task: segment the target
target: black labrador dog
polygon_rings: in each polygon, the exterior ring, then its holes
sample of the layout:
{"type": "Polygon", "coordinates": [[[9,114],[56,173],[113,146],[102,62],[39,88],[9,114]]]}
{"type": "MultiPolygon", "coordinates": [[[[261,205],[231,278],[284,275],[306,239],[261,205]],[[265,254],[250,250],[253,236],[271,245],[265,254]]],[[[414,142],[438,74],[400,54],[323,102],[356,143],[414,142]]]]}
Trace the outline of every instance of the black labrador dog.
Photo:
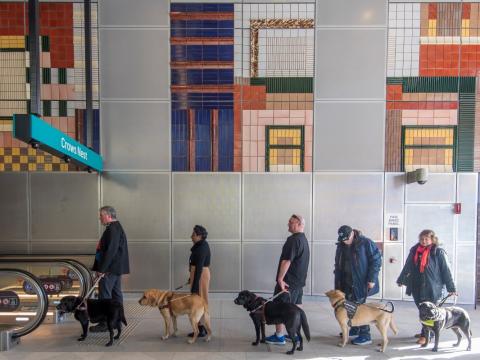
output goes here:
{"type": "Polygon", "coordinates": [[[283,302],[267,302],[267,300],[249,291],[245,290],[240,292],[234,302],[238,305],[242,305],[246,310],[250,312],[250,316],[254,323],[256,334],[256,341],[251,343],[256,346],[260,342],[265,344],[265,322],[267,325],[278,324],[284,324],[289,335],[292,340],[293,346],[291,350],[286,353],[290,355],[294,354],[295,349],[299,351],[303,351],[303,339],[300,330],[302,328],[307,340],[310,341],[310,333],[306,315],[304,311],[294,304],[283,302]],[[299,346],[297,347],[295,335],[298,335],[300,342],[299,346]],[[261,341],[260,338],[260,329],[261,331],[261,341]]]}
{"type": "Polygon", "coordinates": [[[87,336],[89,322],[95,323],[102,322],[106,322],[110,335],[110,341],[105,345],[110,347],[113,343],[113,339],[119,339],[121,332],[121,323],[127,325],[122,304],[116,301],[109,299],[88,299],[85,304],[80,305],[83,299],[79,297],[71,296],[64,297],[56,307],[60,312],[67,313],[74,313],[74,316],[81,324],[83,332],[78,341],[83,341],[87,336]],[[114,328],[117,328],[117,334],[114,338],[114,328]]]}
{"type": "Polygon", "coordinates": [[[437,352],[438,348],[440,331],[443,329],[452,329],[457,336],[458,342],[452,346],[458,347],[462,339],[462,336],[459,329],[464,333],[468,340],[467,351],[471,351],[471,341],[472,333],[470,327],[470,319],[468,313],[462,308],[454,306],[445,308],[436,306],[433,302],[423,302],[419,304],[419,316],[426,334],[426,343],[421,347],[425,347],[429,344],[430,338],[430,332],[433,331],[435,338],[435,344],[432,351],[437,352]]]}

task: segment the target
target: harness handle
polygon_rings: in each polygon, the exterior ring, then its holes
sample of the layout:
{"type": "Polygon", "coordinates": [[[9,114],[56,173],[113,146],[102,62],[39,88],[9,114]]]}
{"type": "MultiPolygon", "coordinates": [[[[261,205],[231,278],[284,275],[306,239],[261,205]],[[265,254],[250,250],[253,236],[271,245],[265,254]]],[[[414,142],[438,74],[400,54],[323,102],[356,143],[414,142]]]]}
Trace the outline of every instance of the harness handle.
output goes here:
{"type": "Polygon", "coordinates": [[[266,299],[265,303],[262,304],[256,308],[254,310],[250,311],[250,314],[254,313],[256,311],[266,305],[266,303],[273,301],[276,298],[282,294],[286,292],[288,293],[288,290],[283,290],[278,293],[267,299],[266,299]]]}
{"type": "Polygon", "coordinates": [[[79,309],[85,302],[90,296],[99,282],[105,275],[105,273],[103,273],[97,277],[94,283],[90,289],[87,293],[83,298],[79,305],[75,308],[75,310],[79,309]]]}

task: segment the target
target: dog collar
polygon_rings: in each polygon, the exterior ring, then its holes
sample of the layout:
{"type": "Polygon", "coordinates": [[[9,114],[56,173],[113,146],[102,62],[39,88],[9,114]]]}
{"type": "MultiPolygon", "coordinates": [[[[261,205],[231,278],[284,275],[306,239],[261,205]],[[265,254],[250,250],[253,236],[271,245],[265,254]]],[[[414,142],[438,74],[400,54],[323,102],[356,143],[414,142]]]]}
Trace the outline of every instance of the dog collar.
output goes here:
{"type": "Polygon", "coordinates": [[[434,320],[421,320],[421,322],[422,324],[427,326],[432,327],[434,326],[434,320]]]}
{"type": "Polygon", "coordinates": [[[336,310],[340,307],[343,306],[344,302],[345,304],[345,300],[343,299],[341,299],[339,300],[333,304],[332,303],[332,307],[336,310]]]}

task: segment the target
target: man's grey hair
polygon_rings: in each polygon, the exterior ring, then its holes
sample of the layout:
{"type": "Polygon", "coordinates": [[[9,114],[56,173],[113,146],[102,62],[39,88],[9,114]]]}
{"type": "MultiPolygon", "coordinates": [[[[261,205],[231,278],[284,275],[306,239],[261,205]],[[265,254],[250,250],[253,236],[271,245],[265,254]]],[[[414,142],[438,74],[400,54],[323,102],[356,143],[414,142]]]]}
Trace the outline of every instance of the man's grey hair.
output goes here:
{"type": "Polygon", "coordinates": [[[113,219],[117,219],[117,216],[116,211],[112,206],[108,206],[108,205],[100,208],[100,212],[103,212],[107,214],[113,219]]]}
{"type": "Polygon", "coordinates": [[[296,214],[292,214],[294,215],[290,216],[298,220],[302,226],[305,226],[305,220],[302,215],[296,214]]]}

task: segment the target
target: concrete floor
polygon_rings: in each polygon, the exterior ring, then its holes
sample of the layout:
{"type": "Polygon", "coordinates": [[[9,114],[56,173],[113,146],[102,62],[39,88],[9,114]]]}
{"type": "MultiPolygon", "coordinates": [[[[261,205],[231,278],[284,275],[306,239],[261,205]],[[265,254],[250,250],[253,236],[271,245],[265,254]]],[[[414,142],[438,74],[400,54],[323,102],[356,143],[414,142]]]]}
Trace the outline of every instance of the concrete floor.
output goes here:
{"type": "MultiPolygon", "coordinates": [[[[213,334],[211,342],[207,343],[200,339],[193,346],[186,343],[186,335],[191,329],[186,316],[179,319],[179,336],[165,341],[161,340],[163,333],[163,321],[157,309],[138,306],[136,295],[131,294],[126,297],[125,303],[128,325],[124,330],[120,339],[110,348],[103,347],[108,339],[108,334],[90,334],[85,342],[77,342],[77,338],[81,333],[81,325],[72,318],[68,318],[64,323],[42,325],[39,329],[23,338],[20,344],[8,352],[0,353],[0,360],[86,359],[91,360],[107,359],[126,360],[160,359],[165,360],[214,360],[227,359],[231,360],[268,359],[344,359],[353,360],[376,359],[480,359],[480,312],[474,310],[472,306],[463,306],[470,314],[473,325],[473,348],[471,352],[466,351],[466,339],[457,349],[451,346],[456,338],[451,330],[442,331],[439,353],[430,352],[432,345],[427,349],[420,349],[412,335],[420,330],[415,304],[408,302],[395,302],[395,319],[400,332],[397,336],[389,333],[390,343],[385,354],[376,351],[380,338],[377,328],[372,328],[373,345],[355,346],[350,344],[343,348],[337,347],[339,328],[330,305],[324,298],[304,298],[304,308],[307,314],[312,338],[310,342],[304,344],[304,351],[295,353],[293,357],[283,354],[290,349],[290,344],[279,346],[261,344],[255,347],[250,344],[254,339],[255,333],[253,325],[246,311],[233,303],[234,294],[213,294],[210,306],[212,320],[213,334]]],[[[267,326],[267,336],[274,331],[274,326],[267,326]]]]}

